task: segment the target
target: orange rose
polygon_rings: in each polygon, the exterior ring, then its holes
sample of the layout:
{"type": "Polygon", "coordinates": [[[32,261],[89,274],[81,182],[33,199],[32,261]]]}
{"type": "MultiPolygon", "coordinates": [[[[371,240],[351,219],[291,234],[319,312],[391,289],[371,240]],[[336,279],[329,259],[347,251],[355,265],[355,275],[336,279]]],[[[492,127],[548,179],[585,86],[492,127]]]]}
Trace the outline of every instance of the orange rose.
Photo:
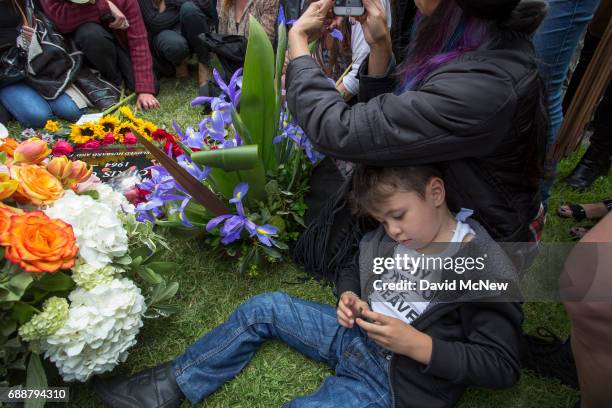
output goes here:
{"type": "Polygon", "coordinates": [[[15,192],[19,185],[18,181],[11,180],[9,175],[5,173],[0,173],[0,201],[9,197],[15,192]]]}
{"type": "Polygon", "coordinates": [[[33,137],[19,144],[15,150],[13,155],[15,163],[37,164],[41,162],[51,154],[51,152],[46,142],[36,137],[33,137]]]}
{"type": "Polygon", "coordinates": [[[47,170],[54,176],[60,180],[66,179],[70,174],[72,170],[72,162],[65,156],[57,156],[59,157],[54,157],[48,162],[47,166],[47,170]]]}
{"type": "Polygon", "coordinates": [[[11,177],[20,183],[13,197],[18,203],[31,203],[37,206],[46,204],[50,204],[63,196],[64,192],[61,182],[45,169],[37,165],[19,165],[10,167],[11,177]]]}
{"type": "Polygon", "coordinates": [[[4,204],[0,203],[0,245],[4,246],[8,245],[8,231],[10,226],[11,218],[14,215],[23,213],[23,211],[19,209],[8,206],[4,204]]]}
{"type": "Polygon", "coordinates": [[[17,148],[18,144],[14,139],[10,138],[6,138],[2,144],[0,146],[0,152],[4,152],[9,157],[13,157],[15,149],[17,148]]]}
{"type": "Polygon", "coordinates": [[[74,266],[78,250],[75,237],[71,226],[61,220],[48,218],[42,211],[33,211],[20,215],[11,216],[9,229],[7,233],[9,242],[5,255],[6,259],[20,266],[25,272],[55,272],[60,269],[68,269],[74,266]]]}

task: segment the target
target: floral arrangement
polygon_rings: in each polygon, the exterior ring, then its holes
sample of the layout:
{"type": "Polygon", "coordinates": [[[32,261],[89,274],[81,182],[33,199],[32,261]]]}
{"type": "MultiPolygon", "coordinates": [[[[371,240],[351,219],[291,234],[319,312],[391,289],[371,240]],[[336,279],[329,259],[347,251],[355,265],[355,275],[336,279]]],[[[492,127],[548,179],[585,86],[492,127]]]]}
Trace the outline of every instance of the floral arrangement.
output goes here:
{"type": "Polygon", "coordinates": [[[8,386],[19,371],[28,368],[28,388],[44,388],[46,382],[39,356],[44,356],[54,363],[65,381],[85,381],[93,375],[109,371],[126,359],[129,348],[134,345],[144,317],[166,316],[174,311],[168,302],[178,290],[178,283],[167,283],[162,274],[175,270],[175,263],[159,261],[168,243],[153,231],[153,223],[136,221],[134,207],[121,192],[99,182],[85,162],[71,159],[38,137],[32,137],[20,143],[10,138],[2,140],[0,147],[0,322],[0,386],[8,386]]]}
{"type": "Polygon", "coordinates": [[[140,141],[155,157],[160,164],[151,168],[151,178],[137,186],[144,199],[136,208],[138,220],[147,220],[182,230],[188,229],[206,231],[205,239],[212,247],[223,249],[228,255],[240,257],[239,270],[257,274],[257,266],[263,258],[272,261],[282,258],[289,242],[297,239],[306,207],[303,197],[306,190],[309,170],[324,157],[315,150],[302,130],[292,119],[282,100],[281,78],[286,46],[286,28],[283,19],[279,20],[279,38],[276,57],[264,30],[256,19],[251,19],[248,44],[244,68],[235,72],[227,83],[215,69],[212,74],[222,93],[216,97],[199,97],[191,102],[194,107],[204,105],[210,108],[211,114],[204,117],[197,126],[183,127],[174,122],[175,136],[164,131],[153,135],[154,143],[149,143],[145,135],[137,135],[140,141]],[[164,142],[163,148],[158,148],[159,142],[164,142]],[[235,206],[235,213],[229,209],[235,206]]]}
{"type": "Polygon", "coordinates": [[[64,138],[57,141],[53,147],[55,153],[71,154],[74,147],[88,149],[96,149],[103,146],[118,145],[132,146],[137,144],[136,132],[151,141],[158,128],[155,124],[137,117],[129,106],[125,105],[118,108],[119,115],[106,114],[96,121],[79,124],[72,124],[65,128],[57,121],[49,120],[43,129],[56,138],[64,138]]]}

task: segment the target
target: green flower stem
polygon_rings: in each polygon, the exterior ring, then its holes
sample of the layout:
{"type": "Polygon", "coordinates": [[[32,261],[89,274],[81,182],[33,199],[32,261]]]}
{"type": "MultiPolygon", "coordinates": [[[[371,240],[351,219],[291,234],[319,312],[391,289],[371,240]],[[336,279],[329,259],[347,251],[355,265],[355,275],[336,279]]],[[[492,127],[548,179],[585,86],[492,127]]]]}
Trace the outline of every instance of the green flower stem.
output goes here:
{"type": "Polygon", "coordinates": [[[122,99],[116,104],[112,106],[103,112],[102,113],[103,116],[110,114],[122,106],[130,102],[134,99],[135,99],[136,95],[137,94],[133,93],[122,99]]]}

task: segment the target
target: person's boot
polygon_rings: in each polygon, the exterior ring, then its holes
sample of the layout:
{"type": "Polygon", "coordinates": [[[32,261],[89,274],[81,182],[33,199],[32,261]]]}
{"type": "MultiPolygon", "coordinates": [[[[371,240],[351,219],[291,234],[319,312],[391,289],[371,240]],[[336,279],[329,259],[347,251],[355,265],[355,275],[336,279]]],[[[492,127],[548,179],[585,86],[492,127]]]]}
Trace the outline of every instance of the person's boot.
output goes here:
{"type": "Polygon", "coordinates": [[[611,163],[611,152],[607,151],[607,149],[598,149],[591,144],[580,161],[569,176],[566,178],[565,183],[574,188],[579,189],[585,189],[591,186],[592,184],[598,177],[607,175],[609,171],[611,163]]]}
{"type": "Polygon", "coordinates": [[[214,96],[210,95],[209,84],[211,76],[211,72],[209,67],[205,64],[199,63],[198,66],[198,82],[200,87],[199,90],[199,96],[214,96]]]}
{"type": "Polygon", "coordinates": [[[168,362],[159,366],[145,370],[128,377],[116,377],[105,380],[96,377],[93,382],[94,390],[106,406],[113,408],[178,408],[185,398],[177,383],[172,364],[168,362]]]}
{"type": "Polygon", "coordinates": [[[185,80],[189,78],[188,59],[185,59],[185,60],[175,67],[175,75],[178,80],[185,80]]]}
{"type": "Polygon", "coordinates": [[[569,338],[564,341],[547,329],[540,327],[537,330],[537,336],[527,334],[523,334],[521,360],[523,367],[528,369],[540,376],[557,379],[562,383],[575,389],[579,389],[577,372],[569,338]]]}

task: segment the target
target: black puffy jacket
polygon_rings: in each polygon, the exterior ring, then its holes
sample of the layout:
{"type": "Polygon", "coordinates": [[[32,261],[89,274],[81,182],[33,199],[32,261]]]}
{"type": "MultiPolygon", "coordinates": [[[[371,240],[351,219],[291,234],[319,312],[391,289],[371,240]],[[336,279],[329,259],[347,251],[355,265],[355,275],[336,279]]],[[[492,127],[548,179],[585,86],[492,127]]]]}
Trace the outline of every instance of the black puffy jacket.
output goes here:
{"type": "Polygon", "coordinates": [[[289,109],[318,150],[334,158],[373,165],[395,166],[439,163],[443,167],[449,207],[454,210],[464,207],[475,210],[475,217],[497,241],[532,241],[529,224],[536,217],[540,204],[538,184],[529,181],[528,145],[534,142],[535,117],[542,100],[542,83],[528,34],[515,33],[493,48],[470,52],[437,68],[426,77],[418,89],[397,95],[392,92],[396,86],[393,60],[385,76],[375,77],[366,75],[368,60],[360,69],[360,103],[349,107],[310,56],[302,56],[290,62],[287,71],[287,97],[289,109]]]}

